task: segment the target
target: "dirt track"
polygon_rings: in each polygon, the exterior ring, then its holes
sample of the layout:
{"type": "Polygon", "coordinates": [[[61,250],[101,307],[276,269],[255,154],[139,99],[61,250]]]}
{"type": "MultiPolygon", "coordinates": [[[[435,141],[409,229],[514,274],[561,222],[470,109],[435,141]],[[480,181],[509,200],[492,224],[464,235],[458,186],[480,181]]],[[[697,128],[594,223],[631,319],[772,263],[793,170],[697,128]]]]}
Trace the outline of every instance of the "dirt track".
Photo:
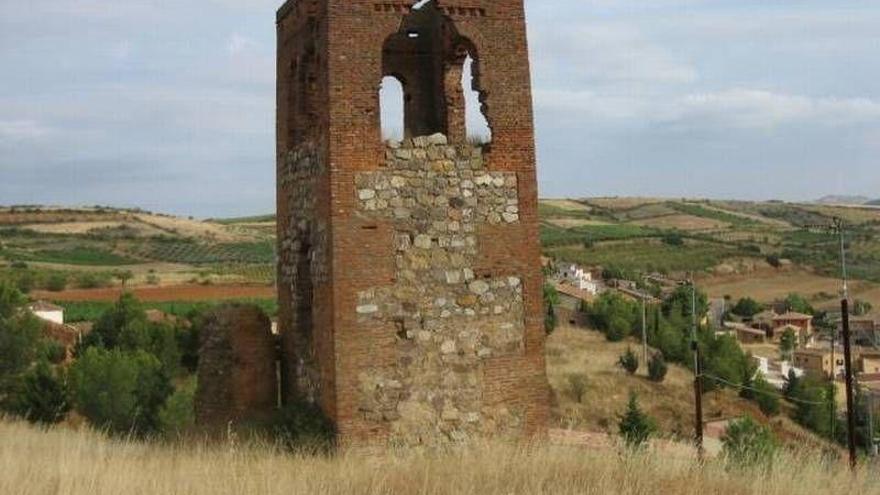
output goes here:
{"type": "MultiPolygon", "coordinates": [[[[128,289],[141,300],[151,302],[178,301],[200,301],[236,299],[275,298],[275,290],[273,286],[255,285],[219,285],[213,286],[191,285],[178,285],[180,286],[138,287],[128,289]]],[[[116,301],[123,291],[120,287],[113,288],[68,290],[59,292],[35,291],[31,293],[32,298],[74,302],[83,301],[116,301]]]]}

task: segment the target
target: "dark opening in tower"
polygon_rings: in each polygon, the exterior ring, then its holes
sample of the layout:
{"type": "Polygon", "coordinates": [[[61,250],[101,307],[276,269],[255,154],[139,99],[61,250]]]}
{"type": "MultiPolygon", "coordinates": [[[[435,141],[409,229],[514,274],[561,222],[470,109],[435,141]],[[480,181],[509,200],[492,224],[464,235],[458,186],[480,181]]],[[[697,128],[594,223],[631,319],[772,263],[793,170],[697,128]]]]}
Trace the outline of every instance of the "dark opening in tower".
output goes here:
{"type": "Polygon", "coordinates": [[[469,136],[469,128],[485,143],[491,135],[485,113],[486,95],[479,90],[479,61],[476,49],[472,42],[459,34],[452,20],[441,11],[434,0],[416,4],[410,14],[404,17],[398,32],[388,37],[383,48],[383,83],[380,97],[383,137],[411,137],[442,133],[454,142],[464,142],[469,136]],[[402,88],[403,102],[393,101],[400,93],[389,89],[390,76],[397,80],[402,88]],[[403,110],[402,130],[395,118],[401,106],[403,110]]]}

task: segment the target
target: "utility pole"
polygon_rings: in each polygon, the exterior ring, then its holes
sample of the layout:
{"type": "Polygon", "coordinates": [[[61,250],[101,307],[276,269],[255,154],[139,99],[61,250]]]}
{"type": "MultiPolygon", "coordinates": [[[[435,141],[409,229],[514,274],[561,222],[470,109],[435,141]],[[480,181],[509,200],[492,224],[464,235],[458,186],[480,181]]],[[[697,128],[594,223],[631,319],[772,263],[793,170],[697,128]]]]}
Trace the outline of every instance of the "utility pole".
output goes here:
{"type": "Polygon", "coordinates": [[[874,410],[874,393],[872,389],[868,388],[867,392],[868,426],[868,451],[870,456],[877,456],[876,442],[875,441],[874,418],[873,414],[874,410]]]}
{"type": "Polygon", "coordinates": [[[694,380],[695,422],[695,443],[697,450],[698,457],[702,460],[703,454],[703,424],[702,401],[701,366],[700,351],[698,341],[697,326],[696,303],[696,289],[693,280],[690,279],[692,311],[692,326],[691,330],[692,344],[692,348],[694,355],[694,380]]]}
{"type": "Polygon", "coordinates": [[[847,435],[851,469],[855,469],[857,464],[857,457],[855,439],[855,427],[853,387],[853,375],[851,355],[851,341],[849,312],[848,275],[847,277],[845,239],[845,222],[839,218],[834,218],[834,228],[839,235],[840,241],[840,249],[842,284],[842,297],[841,301],[843,341],[844,346],[845,384],[847,408],[847,435]]]}
{"type": "MultiPolygon", "coordinates": [[[[848,277],[846,261],[846,227],[843,219],[835,217],[832,225],[806,226],[807,228],[814,227],[830,230],[839,236],[839,241],[842,285],[841,296],[842,335],[844,355],[844,374],[847,410],[847,439],[851,469],[855,469],[857,465],[857,456],[855,440],[855,417],[853,387],[853,378],[849,308],[848,277]]],[[[836,362],[832,361],[832,371],[836,369],[836,362]]],[[[832,381],[832,390],[835,390],[833,379],[832,381]]],[[[834,419],[832,416],[832,424],[834,419]]]]}
{"type": "Polygon", "coordinates": [[[647,296],[646,292],[643,289],[642,296],[642,329],[643,351],[643,357],[646,369],[648,365],[648,349],[646,329],[647,319],[647,306],[646,302],[647,296]]]}
{"type": "Polygon", "coordinates": [[[841,305],[843,316],[843,331],[845,370],[845,381],[847,412],[847,435],[851,469],[855,469],[857,463],[857,459],[855,439],[855,426],[853,392],[853,376],[851,360],[850,330],[849,319],[849,302],[845,295],[841,301],[841,305]]]}

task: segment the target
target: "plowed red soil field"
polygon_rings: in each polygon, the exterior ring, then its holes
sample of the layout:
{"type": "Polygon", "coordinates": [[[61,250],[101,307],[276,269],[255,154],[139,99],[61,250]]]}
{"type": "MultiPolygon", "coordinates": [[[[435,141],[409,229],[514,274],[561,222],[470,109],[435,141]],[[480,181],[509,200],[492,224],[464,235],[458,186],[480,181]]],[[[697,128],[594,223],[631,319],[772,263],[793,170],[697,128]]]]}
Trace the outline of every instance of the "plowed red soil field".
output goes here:
{"type": "MultiPolygon", "coordinates": [[[[269,298],[275,298],[275,288],[271,286],[257,285],[219,285],[213,286],[191,285],[180,285],[178,286],[143,287],[131,287],[128,291],[134,293],[139,300],[148,302],[183,301],[198,301],[269,298]]],[[[35,299],[76,302],[83,301],[116,301],[123,291],[120,287],[110,288],[69,290],[58,292],[35,291],[30,294],[35,299]]]]}

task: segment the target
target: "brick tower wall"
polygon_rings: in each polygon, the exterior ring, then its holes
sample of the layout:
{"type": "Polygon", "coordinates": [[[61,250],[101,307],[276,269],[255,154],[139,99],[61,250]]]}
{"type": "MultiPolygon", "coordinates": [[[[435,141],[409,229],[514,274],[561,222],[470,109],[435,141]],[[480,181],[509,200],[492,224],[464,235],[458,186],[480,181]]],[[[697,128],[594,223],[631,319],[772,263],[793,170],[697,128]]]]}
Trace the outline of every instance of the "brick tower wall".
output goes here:
{"type": "MultiPolygon", "coordinates": [[[[446,81],[443,129],[448,135],[419,136],[389,146],[382,142],[379,115],[379,83],[390,72],[385,51],[389,39],[406,24],[412,3],[354,0],[290,1],[279,11],[279,268],[280,326],[286,338],[287,393],[315,398],[336,423],[343,441],[391,441],[404,444],[431,443],[486,434],[542,434],[547,426],[549,394],[544,367],[544,336],[531,94],[522,0],[441,0],[437,8],[478,60],[476,73],[492,134],[492,145],[476,148],[465,144],[461,89],[450,83],[461,73],[457,66],[440,75],[446,81]],[[301,60],[313,41],[318,67],[309,98],[318,102],[303,118],[312,125],[290,133],[291,111],[303,112],[303,105],[291,105],[290,93],[301,92],[302,76],[286,76],[291,59],[301,60]],[[308,167],[293,167],[305,154],[311,156],[308,167]],[[316,166],[316,172],[296,177],[296,173],[316,166]],[[307,249],[296,241],[308,237],[307,249]]],[[[410,113],[424,111],[421,98],[410,113]]]]}

